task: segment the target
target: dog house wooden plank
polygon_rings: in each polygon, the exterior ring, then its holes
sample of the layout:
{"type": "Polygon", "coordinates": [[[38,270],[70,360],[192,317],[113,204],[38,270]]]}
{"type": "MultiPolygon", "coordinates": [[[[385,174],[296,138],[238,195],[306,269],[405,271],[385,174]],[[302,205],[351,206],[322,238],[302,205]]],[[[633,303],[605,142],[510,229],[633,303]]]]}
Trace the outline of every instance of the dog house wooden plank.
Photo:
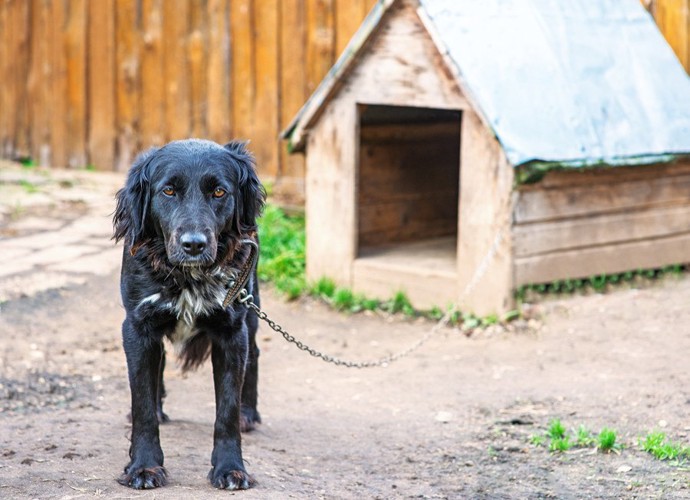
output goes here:
{"type": "Polygon", "coordinates": [[[363,61],[353,69],[353,74],[365,81],[357,84],[357,97],[359,102],[394,105],[452,109],[464,109],[470,107],[459,90],[457,83],[453,80],[436,48],[417,15],[416,10],[402,1],[391,7],[384,17],[388,20],[385,32],[379,33],[373,38],[370,49],[364,54],[363,61]],[[375,59],[375,64],[367,63],[367,59],[375,59]],[[416,78],[409,78],[412,73],[416,78]]]}
{"type": "Polygon", "coordinates": [[[660,164],[607,167],[580,169],[563,169],[549,171],[538,183],[521,185],[519,188],[520,192],[527,192],[536,190],[557,189],[579,186],[590,186],[594,184],[608,184],[617,183],[622,179],[627,181],[646,180],[652,178],[676,176],[690,174],[690,161],[684,160],[678,160],[672,163],[660,164]]]}
{"type": "Polygon", "coordinates": [[[673,204],[682,204],[687,201],[690,190],[690,174],[685,174],[674,176],[660,176],[651,168],[645,177],[629,180],[619,178],[618,182],[604,183],[592,183],[585,185],[564,186],[560,189],[529,190],[520,191],[515,212],[515,220],[517,224],[577,217],[591,216],[597,214],[617,212],[673,204]]]}
{"type": "Polygon", "coordinates": [[[358,121],[356,107],[350,102],[339,100],[334,102],[324,114],[318,126],[311,133],[309,137],[310,152],[307,158],[307,191],[316,195],[307,197],[306,202],[306,226],[307,262],[307,278],[313,281],[327,275],[341,285],[352,286],[352,266],[356,253],[355,191],[358,121]]]}
{"type": "Polygon", "coordinates": [[[523,225],[517,226],[514,231],[514,249],[517,257],[526,257],[560,251],[614,244],[647,239],[652,239],[690,232],[690,203],[681,206],[655,207],[610,215],[604,215],[523,225]]]}
{"type": "Polygon", "coordinates": [[[484,126],[476,113],[469,111],[463,114],[461,151],[458,246],[459,302],[461,309],[483,315],[508,310],[513,307],[513,261],[511,228],[513,204],[512,190],[513,184],[513,170],[496,140],[484,126]]]}
{"type": "Polygon", "coordinates": [[[685,262],[688,258],[688,248],[690,248],[690,232],[666,237],[566,251],[516,259],[516,286],[533,283],[541,283],[568,278],[584,278],[599,274],[608,274],[637,269],[653,268],[685,262]]]}

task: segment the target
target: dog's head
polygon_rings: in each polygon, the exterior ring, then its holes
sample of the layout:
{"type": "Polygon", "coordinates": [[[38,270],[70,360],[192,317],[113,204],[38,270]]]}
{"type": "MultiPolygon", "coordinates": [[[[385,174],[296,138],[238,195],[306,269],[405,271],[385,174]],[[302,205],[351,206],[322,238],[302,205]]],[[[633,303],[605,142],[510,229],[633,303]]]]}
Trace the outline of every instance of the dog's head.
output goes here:
{"type": "Polygon", "coordinates": [[[131,168],[125,185],[116,195],[117,203],[114,218],[114,236],[116,240],[124,239],[133,255],[142,244],[158,241],[164,242],[167,258],[173,266],[208,266],[214,264],[218,258],[224,256],[237,241],[256,230],[256,219],[260,214],[265,198],[265,192],[255,173],[253,157],[247,150],[244,143],[232,142],[222,146],[210,141],[192,139],[172,142],[160,148],[153,148],[138,156],[131,168]]]}

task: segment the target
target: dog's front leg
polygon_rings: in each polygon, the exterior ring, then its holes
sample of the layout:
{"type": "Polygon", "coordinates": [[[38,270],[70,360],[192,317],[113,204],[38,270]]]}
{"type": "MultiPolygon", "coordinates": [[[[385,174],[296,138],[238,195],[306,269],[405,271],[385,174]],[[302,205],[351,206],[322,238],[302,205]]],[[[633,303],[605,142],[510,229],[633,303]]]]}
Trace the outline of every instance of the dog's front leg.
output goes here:
{"type": "Polygon", "coordinates": [[[167,473],[163,466],[164,458],[160,444],[157,408],[159,372],[163,354],[162,342],[140,335],[126,320],[123,326],[123,343],[127,359],[131,396],[132,430],[130,452],[130,463],[124,468],[124,474],[117,480],[122,484],[137,489],[147,489],[162,486],[166,483],[167,473]]]}
{"type": "Polygon", "coordinates": [[[212,468],[209,473],[209,479],[214,487],[226,489],[249,489],[254,483],[254,479],[245,471],[241,449],[240,420],[240,398],[247,355],[246,341],[240,342],[235,339],[224,339],[213,343],[212,350],[212,359],[216,401],[216,418],[214,430],[214,446],[212,454],[212,468]]]}

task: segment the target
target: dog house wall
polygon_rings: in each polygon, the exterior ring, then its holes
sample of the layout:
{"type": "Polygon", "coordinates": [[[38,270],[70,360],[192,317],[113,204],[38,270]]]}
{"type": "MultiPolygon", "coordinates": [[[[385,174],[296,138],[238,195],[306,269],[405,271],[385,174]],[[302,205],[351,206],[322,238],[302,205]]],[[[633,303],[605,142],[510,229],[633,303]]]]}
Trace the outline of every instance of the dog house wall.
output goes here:
{"type": "MultiPolygon", "coordinates": [[[[516,166],[507,157],[516,158],[521,166],[546,143],[551,148],[560,142],[551,140],[550,129],[538,134],[502,120],[508,139],[520,138],[528,148],[517,150],[498,142],[485,108],[475,108],[463,92],[468,82],[459,76],[430,19],[419,13],[420,3],[412,0],[383,0],[365,21],[343,56],[285,132],[296,151],[306,151],[307,273],[310,280],[329,276],[339,284],[381,298],[404,287],[414,304],[421,307],[457,302],[463,310],[484,314],[505,311],[513,306],[513,291],[516,286],[686,262],[690,239],[690,160],[690,135],[677,132],[690,128],[686,113],[676,109],[690,103],[687,77],[654,27],[651,20],[632,11],[628,25],[614,15],[610,29],[644,30],[646,44],[656,47],[653,57],[615,66],[620,81],[632,86],[626,92],[648,92],[654,99],[640,100],[640,106],[662,98],[677,105],[653,109],[655,133],[646,134],[632,128],[620,143],[605,134],[597,138],[617,153],[604,157],[585,153],[575,162],[559,164],[535,185],[515,183],[516,166]],[[363,180],[359,169],[362,109],[369,105],[414,107],[454,110],[461,112],[456,270],[443,276],[429,274],[422,263],[393,273],[365,265],[365,259],[358,258],[360,222],[358,195],[363,180]],[[662,65],[666,76],[663,87],[654,79],[655,71],[629,78],[626,72],[638,66],[662,65]],[[637,166],[641,157],[661,163],[637,166]],[[601,168],[580,168],[599,163],[601,168]]],[[[601,125],[609,135],[636,121],[627,115],[601,125]]],[[[601,84],[603,103],[619,102],[620,88],[601,84]]],[[[568,127],[553,131],[557,139],[567,132],[574,143],[592,138],[568,127]]],[[[474,78],[473,97],[477,92],[487,78],[474,78]]],[[[458,4],[449,0],[445,6],[452,11],[458,4]]],[[[455,56],[465,49],[455,44],[455,56]]],[[[601,41],[620,38],[607,35],[601,41]]],[[[648,51],[629,52],[644,56],[648,51]]]]}
{"type": "MultiPolygon", "coordinates": [[[[434,44],[410,3],[400,2],[388,11],[366,49],[361,52],[351,71],[339,81],[339,87],[333,98],[324,105],[309,131],[306,142],[307,273],[309,280],[329,276],[339,284],[369,293],[377,293],[376,277],[365,280],[355,276],[354,265],[358,250],[358,188],[367,179],[361,179],[358,163],[360,155],[360,111],[366,105],[382,105],[455,110],[462,113],[461,135],[470,134],[483,138],[483,144],[490,144],[496,157],[502,157],[497,143],[482,125],[446,68],[434,44]]],[[[428,302],[432,298],[435,303],[457,301],[458,275],[440,287],[434,284],[407,291],[416,304],[428,302]]],[[[483,155],[485,151],[469,146],[460,152],[461,164],[472,170],[494,170],[492,157],[483,155]]],[[[469,196],[467,207],[457,200],[458,220],[462,220],[464,211],[477,215],[480,211],[484,221],[496,214],[491,197],[482,199],[469,196]],[[481,207],[472,207],[472,199],[481,202],[481,207]]],[[[472,239],[476,244],[489,228],[481,227],[479,232],[472,231],[472,239]]],[[[384,280],[379,291],[388,297],[392,285],[384,280]]],[[[501,198],[509,195],[511,184],[502,183],[499,188],[508,190],[501,198]]],[[[459,245],[466,252],[474,253],[472,244],[459,245]]],[[[466,175],[459,164],[460,176],[466,175]]],[[[469,179],[473,176],[480,176],[479,172],[473,172],[469,179]]],[[[463,262],[470,263],[474,259],[466,258],[463,262]]],[[[506,175],[513,176],[508,167],[506,175]]]]}

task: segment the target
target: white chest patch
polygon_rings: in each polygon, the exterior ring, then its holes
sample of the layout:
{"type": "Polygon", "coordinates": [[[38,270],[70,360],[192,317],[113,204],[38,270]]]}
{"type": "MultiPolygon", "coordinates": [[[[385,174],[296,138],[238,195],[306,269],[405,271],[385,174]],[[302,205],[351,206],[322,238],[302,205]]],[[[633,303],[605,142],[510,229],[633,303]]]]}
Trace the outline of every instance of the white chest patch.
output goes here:
{"type": "Polygon", "coordinates": [[[191,288],[183,289],[178,297],[176,302],[173,302],[172,307],[178,319],[174,332],[172,333],[171,340],[177,350],[181,349],[186,343],[198,333],[196,322],[197,317],[210,314],[215,309],[221,307],[226,294],[225,288],[217,284],[196,288],[191,288]]]}

